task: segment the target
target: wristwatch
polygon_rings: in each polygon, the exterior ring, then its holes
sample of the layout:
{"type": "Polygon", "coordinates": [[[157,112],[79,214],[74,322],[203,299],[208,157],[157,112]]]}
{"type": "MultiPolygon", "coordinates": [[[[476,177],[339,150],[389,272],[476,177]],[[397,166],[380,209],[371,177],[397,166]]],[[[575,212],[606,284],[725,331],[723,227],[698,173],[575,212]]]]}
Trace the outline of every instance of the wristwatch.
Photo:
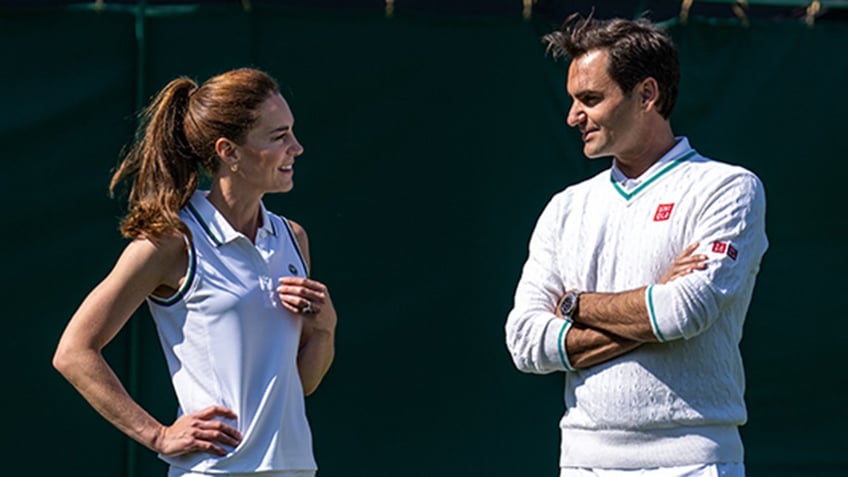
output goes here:
{"type": "Polygon", "coordinates": [[[571,319],[577,310],[578,304],[578,297],[582,292],[576,289],[568,292],[566,294],[561,301],[559,306],[562,317],[571,319]]]}

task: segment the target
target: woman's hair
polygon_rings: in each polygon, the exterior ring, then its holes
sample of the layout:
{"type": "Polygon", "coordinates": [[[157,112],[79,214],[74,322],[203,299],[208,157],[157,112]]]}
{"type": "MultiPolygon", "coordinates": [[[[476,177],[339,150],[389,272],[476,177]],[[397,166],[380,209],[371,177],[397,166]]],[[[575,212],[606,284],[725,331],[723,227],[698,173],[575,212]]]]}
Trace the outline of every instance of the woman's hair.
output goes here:
{"type": "Polygon", "coordinates": [[[631,93],[636,84],[650,76],[657,81],[660,92],[658,103],[658,112],[666,119],[670,116],[677,98],[680,73],[679,69],[678,50],[670,38],[659,28],[646,19],[629,20],[619,19],[603,20],[593,19],[591,15],[587,18],[582,18],[576,14],[570,16],[564,23],[561,30],[545,35],[543,39],[555,57],[566,56],[575,59],[593,50],[599,49],[607,51],[609,56],[607,71],[612,79],[618,84],[627,96],[631,93]]]}
{"type": "Polygon", "coordinates": [[[211,176],[221,166],[214,147],[218,138],[225,138],[242,145],[248,132],[258,120],[258,109],[263,102],[280,91],[277,84],[267,73],[251,68],[241,68],[215,76],[200,86],[187,77],[180,77],[168,83],[156,96],[143,112],[134,143],[113,175],[109,191],[114,194],[116,186],[125,179],[132,178],[129,196],[128,213],[121,222],[120,230],[126,238],[146,237],[153,239],[169,233],[190,233],[179,217],[178,212],[188,201],[198,187],[201,169],[211,176]]]}

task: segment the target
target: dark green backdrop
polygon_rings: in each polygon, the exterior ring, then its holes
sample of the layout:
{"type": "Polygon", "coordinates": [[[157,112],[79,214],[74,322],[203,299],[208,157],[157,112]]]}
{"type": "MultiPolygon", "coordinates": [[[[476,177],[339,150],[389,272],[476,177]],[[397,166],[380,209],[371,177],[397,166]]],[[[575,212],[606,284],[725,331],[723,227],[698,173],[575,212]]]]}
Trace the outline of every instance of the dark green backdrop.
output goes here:
{"type": "MultiPolygon", "coordinates": [[[[337,359],[320,390],[307,400],[321,476],[557,476],[562,376],[525,376],[514,370],[503,342],[503,326],[536,217],[552,193],[609,165],[583,159],[577,134],[563,124],[569,101],[563,90],[566,64],[546,57],[539,38],[550,26],[537,18],[384,16],[380,13],[256,9],[249,14],[230,7],[162,11],[146,19],[140,44],[136,42],[135,17],[120,10],[0,13],[3,170],[2,180],[5,321],[8,332],[2,354],[10,376],[3,382],[5,475],[121,476],[164,475],[165,468],[152,453],[129,442],[95,413],[49,365],[62,328],[87,292],[107,273],[124,244],[115,229],[124,204],[107,196],[109,173],[132,134],[137,104],[178,74],[202,79],[235,66],[261,66],[279,79],[297,118],[297,133],[307,152],[299,159],[295,191],[265,199],[271,208],[300,222],[310,233],[315,277],[330,285],[340,316],[337,359]]],[[[683,81],[673,126],[704,154],[753,169],[767,185],[770,241],[747,323],[743,349],[747,365],[750,421],[743,429],[750,477],[847,475],[844,340],[847,329],[843,305],[846,215],[840,197],[848,171],[844,154],[848,25],[755,22],[749,27],[694,19],[670,29],[681,49],[683,81]]],[[[106,356],[142,404],[163,421],[171,421],[176,406],[153,327],[144,309],[106,350],[106,356]]]]}

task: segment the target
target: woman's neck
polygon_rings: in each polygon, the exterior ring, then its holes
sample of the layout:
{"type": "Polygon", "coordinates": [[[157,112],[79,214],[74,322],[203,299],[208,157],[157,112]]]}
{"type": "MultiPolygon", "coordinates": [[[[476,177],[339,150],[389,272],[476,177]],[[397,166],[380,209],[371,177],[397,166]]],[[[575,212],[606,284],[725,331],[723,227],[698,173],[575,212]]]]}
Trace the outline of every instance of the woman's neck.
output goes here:
{"type": "Polygon", "coordinates": [[[241,233],[254,243],[257,229],[263,224],[260,215],[260,205],[261,196],[240,193],[230,184],[217,180],[211,187],[207,198],[235,230],[241,233]]]}

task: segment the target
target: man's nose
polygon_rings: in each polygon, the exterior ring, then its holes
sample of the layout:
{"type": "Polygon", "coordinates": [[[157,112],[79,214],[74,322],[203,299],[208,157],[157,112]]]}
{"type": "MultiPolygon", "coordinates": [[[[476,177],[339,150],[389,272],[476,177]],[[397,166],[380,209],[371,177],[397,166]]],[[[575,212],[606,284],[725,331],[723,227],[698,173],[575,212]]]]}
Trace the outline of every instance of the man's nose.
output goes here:
{"type": "Polygon", "coordinates": [[[566,120],[567,125],[571,127],[575,127],[581,123],[585,120],[585,114],[576,101],[571,105],[566,120]]]}

